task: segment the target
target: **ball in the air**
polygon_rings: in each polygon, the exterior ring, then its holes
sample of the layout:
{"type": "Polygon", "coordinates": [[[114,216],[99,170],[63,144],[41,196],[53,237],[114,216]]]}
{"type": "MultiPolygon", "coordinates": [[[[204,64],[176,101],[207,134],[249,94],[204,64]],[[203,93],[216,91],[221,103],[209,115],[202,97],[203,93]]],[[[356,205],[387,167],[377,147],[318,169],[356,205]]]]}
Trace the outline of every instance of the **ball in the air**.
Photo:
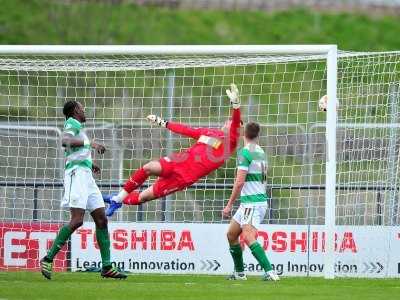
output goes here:
{"type": "Polygon", "coordinates": [[[327,110],[328,102],[328,97],[329,96],[325,95],[323,96],[319,99],[318,106],[321,111],[325,111],[327,110]]]}

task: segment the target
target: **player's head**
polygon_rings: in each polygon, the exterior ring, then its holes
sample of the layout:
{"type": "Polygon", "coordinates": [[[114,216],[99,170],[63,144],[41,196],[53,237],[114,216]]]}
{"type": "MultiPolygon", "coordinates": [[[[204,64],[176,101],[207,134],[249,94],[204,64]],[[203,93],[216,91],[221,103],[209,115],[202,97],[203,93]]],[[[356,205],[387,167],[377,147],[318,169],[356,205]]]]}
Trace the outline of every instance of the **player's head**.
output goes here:
{"type": "Polygon", "coordinates": [[[63,109],[63,113],[66,119],[73,118],[77,120],[82,123],[86,122],[85,112],[84,108],[80,102],[74,100],[70,100],[65,103],[63,109]]]}
{"type": "Polygon", "coordinates": [[[244,131],[244,138],[250,141],[257,139],[259,136],[260,129],[260,125],[258,123],[252,122],[250,122],[246,124],[244,131]]]}

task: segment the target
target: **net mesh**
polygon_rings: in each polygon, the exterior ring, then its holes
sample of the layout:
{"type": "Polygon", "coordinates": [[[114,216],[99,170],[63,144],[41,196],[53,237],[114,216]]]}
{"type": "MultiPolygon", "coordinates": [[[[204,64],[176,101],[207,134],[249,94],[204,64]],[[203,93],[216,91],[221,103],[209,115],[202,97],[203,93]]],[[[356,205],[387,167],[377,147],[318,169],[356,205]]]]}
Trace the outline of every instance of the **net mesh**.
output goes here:
{"type": "MultiPolygon", "coordinates": [[[[86,132],[89,136],[104,144],[108,150],[104,156],[94,155],[103,172],[96,180],[104,194],[116,192],[130,173],[149,161],[189,147],[194,141],[170,133],[165,129],[150,127],[144,118],[150,113],[194,126],[220,127],[230,115],[230,106],[224,91],[232,81],[238,85],[241,94],[243,121],[258,121],[261,126],[260,144],[266,152],[268,163],[267,192],[272,196],[266,222],[284,224],[324,224],[325,144],[325,113],[318,110],[317,103],[319,98],[326,94],[326,57],[321,55],[264,55],[110,56],[9,56],[0,56],[0,218],[5,222],[61,222],[69,219],[69,212],[59,209],[63,191],[63,151],[60,140],[64,119],[62,113],[63,104],[68,100],[79,100],[85,108],[87,116],[86,132]]],[[[350,53],[342,52],[339,57],[338,70],[338,97],[339,101],[337,139],[337,224],[370,225],[397,224],[399,159],[399,53],[350,53]]],[[[226,222],[221,217],[221,211],[230,195],[236,167],[234,156],[223,167],[198,181],[194,186],[165,198],[137,207],[125,207],[116,214],[114,221],[173,222],[226,222]]],[[[147,184],[154,182],[154,177],[147,184]]]]}

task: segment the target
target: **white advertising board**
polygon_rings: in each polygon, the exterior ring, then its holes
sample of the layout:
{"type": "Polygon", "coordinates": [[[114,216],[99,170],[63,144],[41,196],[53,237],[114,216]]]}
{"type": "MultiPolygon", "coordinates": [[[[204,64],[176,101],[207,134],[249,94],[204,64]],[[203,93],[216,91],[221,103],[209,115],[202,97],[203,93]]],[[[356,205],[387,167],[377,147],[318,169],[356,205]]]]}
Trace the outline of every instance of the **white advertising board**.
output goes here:
{"type": "MultiPolygon", "coordinates": [[[[109,227],[111,243],[111,256],[113,261],[124,270],[137,273],[204,274],[227,274],[233,271],[233,264],[228,247],[226,236],[227,224],[146,223],[110,223],[109,227]]],[[[335,256],[336,263],[335,270],[337,276],[364,277],[400,277],[400,227],[337,226],[335,256]]],[[[277,273],[284,276],[323,276],[324,264],[325,235],[323,226],[289,225],[266,225],[260,228],[258,240],[265,249],[266,253],[277,273]]],[[[95,239],[94,223],[86,223],[72,236],[71,247],[71,270],[77,270],[100,265],[100,256],[95,239]]],[[[243,243],[245,268],[248,274],[261,274],[262,270],[248,248],[243,243]]]]}

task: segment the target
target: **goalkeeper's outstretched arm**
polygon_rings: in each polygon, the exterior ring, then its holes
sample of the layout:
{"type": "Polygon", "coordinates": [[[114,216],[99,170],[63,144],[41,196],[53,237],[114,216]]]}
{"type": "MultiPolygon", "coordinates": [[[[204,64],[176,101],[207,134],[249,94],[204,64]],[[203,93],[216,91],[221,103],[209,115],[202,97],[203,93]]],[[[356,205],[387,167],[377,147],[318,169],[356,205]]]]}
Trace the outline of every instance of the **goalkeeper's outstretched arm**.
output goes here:
{"type": "Polygon", "coordinates": [[[201,136],[202,132],[202,128],[194,128],[187,125],[175,122],[168,122],[167,128],[171,131],[175,133],[180,134],[185,136],[190,137],[194,139],[198,139],[201,136]]]}
{"type": "Polygon", "coordinates": [[[176,122],[169,121],[165,120],[158,116],[154,115],[149,115],[148,117],[147,115],[147,120],[154,124],[155,124],[168,129],[173,132],[184,136],[192,138],[197,139],[199,138],[202,132],[202,128],[194,128],[187,125],[176,122]]]}
{"type": "MultiPolygon", "coordinates": [[[[156,125],[166,128],[175,133],[188,137],[192,138],[197,139],[203,134],[204,130],[203,128],[194,128],[184,124],[179,123],[166,120],[156,115],[148,115],[147,120],[156,125]]],[[[240,104],[239,93],[238,89],[234,83],[232,83],[229,89],[225,91],[230,100],[233,110],[232,122],[230,130],[231,141],[235,141],[234,142],[236,146],[238,136],[238,129],[240,126],[241,119],[240,112],[240,104]]]]}
{"type": "Polygon", "coordinates": [[[238,139],[240,135],[239,130],[241,123],[240,101],[239,95],[239,91],[237,87],[233,82],[230,87],[230,89],[226,90],[226,92],[230,100],[232,108],[233,108],[232,113],[232,120],[230,128],[229,137],[230,135],[230,142],[231,148],[236,148],[238,141],[238,139]]]}

